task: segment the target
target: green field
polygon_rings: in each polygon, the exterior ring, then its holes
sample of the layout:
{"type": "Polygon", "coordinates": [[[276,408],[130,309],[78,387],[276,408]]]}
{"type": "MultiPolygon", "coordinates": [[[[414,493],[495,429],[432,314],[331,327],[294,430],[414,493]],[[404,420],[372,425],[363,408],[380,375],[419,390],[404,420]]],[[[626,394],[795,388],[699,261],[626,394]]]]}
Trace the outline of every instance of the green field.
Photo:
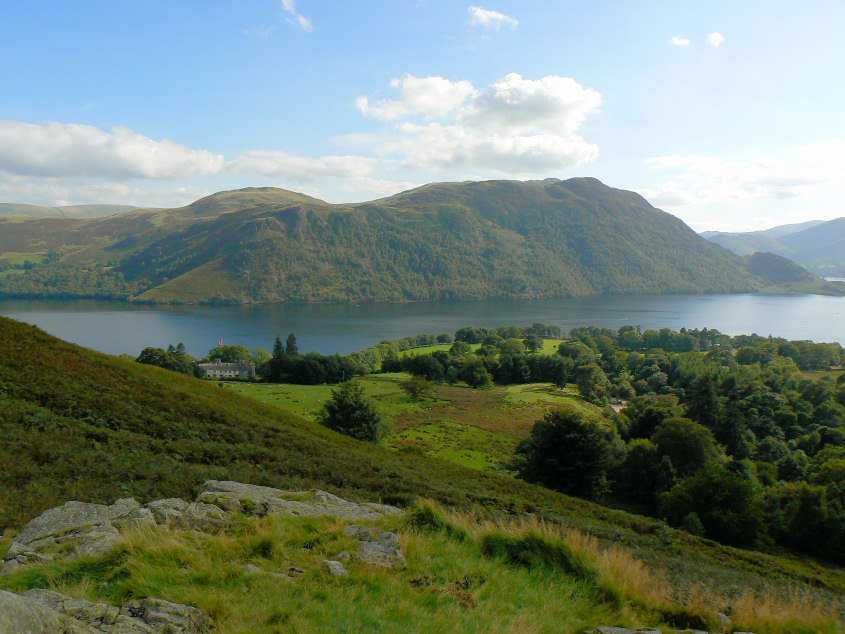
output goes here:
{"type": "MultiPolygon", "coordinates": [[[[570,387],[563,391],[550,384],[531,384],[495,387],[489,390],[474,390],[464,386],[435,385],[435,398],[414,402],[399,388],[399,383],[410,376],[406,373],[387,373],[368,376],[358,379],[368,396],[376,400],[393,421],[395,431],[388,439],[388,447],[404,451],[413,451],[475,469],[501,471],[512,456],[518,442],[527,436],[532,426],[548,408],[567,403],[579,409],[595,411],[596,407],[586,402],[570,387]]],[[[302,385],[224,382],[224,388],[313,420],[325,401],[329,398],[333,385],[308,386],[302,385]]]]}
{"type": "Polygon", "coordinates": [[[11,266],[23,266],[27,260],[28,261],[34,264],[42,264],[47,257],[47,252],[6,252],[4,253],[0,253],[0,259],[6,260],[11,266]]]}

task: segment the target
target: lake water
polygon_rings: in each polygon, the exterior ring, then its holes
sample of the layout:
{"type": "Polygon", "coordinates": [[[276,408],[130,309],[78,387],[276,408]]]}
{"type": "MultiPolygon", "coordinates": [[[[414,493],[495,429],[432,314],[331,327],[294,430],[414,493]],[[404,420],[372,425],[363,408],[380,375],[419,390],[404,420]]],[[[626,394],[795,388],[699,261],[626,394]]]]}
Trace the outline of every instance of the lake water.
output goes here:
{"type": "Polygon", "coordinates": [[[191,355],[203,356],[221,339],[226,343],[271,349],[276,334],[296,333],[300,350],[344,354],[373,345],[379,341],[425,333],[453,333],[462,326],[529,325],[537,321],[560,326],[564,331],[583,324],[614,328],[627,324],[648,328],[715,328],[727,334],[770,334],[795,339],[845,343],[845,298],[808,295],[792,296],[740,295],[666,295],[658,296],[605,296],[572,299],[389,304],[332,305],[266,305],[227,307],[167,306],[136,306],[124,303],[93,301],[42,301],[12,300],[0,301],[0,314],[35,325],[58,337],[110,354],[129,353],[136,356],[146,346],[163,347],[183,341],[191,355]]]}

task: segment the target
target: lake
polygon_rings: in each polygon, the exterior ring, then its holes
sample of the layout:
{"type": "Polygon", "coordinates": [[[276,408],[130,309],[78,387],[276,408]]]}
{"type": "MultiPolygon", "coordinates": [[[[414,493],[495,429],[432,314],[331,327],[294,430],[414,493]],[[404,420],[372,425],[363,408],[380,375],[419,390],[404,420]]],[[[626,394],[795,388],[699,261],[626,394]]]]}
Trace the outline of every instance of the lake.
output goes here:
{"type": "Polygon", "coordinates": [[[301,352],[350,353],[381,341],[424,333],[453,333],[462,326],[529,325],[534,322],[553,324],[567,330],[576,326],[591,325],[614,328],[627,324],[638,325],[643,329],[712,327],[730,335],[755,333],[797,339],[845,343],[845,298],[808,295],[657,295],[653,296],[610,296],[546,300],[498,300],[471,302],[338,305],[259,305],[228,307],[184,306],[138,306],[126,303],[94,301],[22,300],[0,300],[0,314],[35,325],[63,339],[111,354],[128,353],[136,356],[145,346],[162,347],[183,341],[189,353],[201,357],[221,339],[226,343],[271,349],[276,335],[296,334],[301,352]]]}

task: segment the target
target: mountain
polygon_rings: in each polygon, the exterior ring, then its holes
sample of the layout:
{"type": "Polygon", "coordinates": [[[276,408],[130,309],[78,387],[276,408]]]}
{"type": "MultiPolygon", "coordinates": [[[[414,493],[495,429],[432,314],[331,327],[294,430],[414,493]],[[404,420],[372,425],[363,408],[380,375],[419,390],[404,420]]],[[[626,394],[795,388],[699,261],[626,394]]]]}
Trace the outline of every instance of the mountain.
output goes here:
{"type": "Polygon", "coordinates": [[[590,177],[565,180],[434,183],[368,203],[332,205],[307,196],[273,188],[253,188],[215,194],[175,210],[136,210],[101,219],[42,218],[38,219],[0,218],[0,263],[7,253],[48,260],[28,270],[10,270],[0,278],[0,294],[7,296],[95,296],[166,302],[386,301],[553,297],[635,293],[751,292],[761,287],[761,281],[747,272],[740,258],[700,238],[680,220],[655,208],[638,194],[609,187],[590,177]]]}
{"type": "Polygon", "coordinates": [[[845,217],[829,221],[810,221],[805,223],[778,226],[767,230],[741,233],[705,232],[700,235],[705,238],[728,249],[741,256],[747,255],[756,251],[769,252],[789,258],[818,275],[825,276],[845,276],[845,217]]]}
{"type": "Polygon", "coordinates": [[[729,232],[711,231],[701,232],[701,236],[726,248],[741,256],[747,255],[756,252],[770,252],[782,248],[779,238],[825,223],[824,221],[815,220],[799,223],[781,225],[764,230],[734,233],[729,232]]]}
{"type": "Polygon", "coordinates": [[[18,216],[57,217],[92,218],[108,216],[133,210],[138,208],[130,205],[82,205],[51,207],[12,203],[0,203],[0,216],[18,216]]]}

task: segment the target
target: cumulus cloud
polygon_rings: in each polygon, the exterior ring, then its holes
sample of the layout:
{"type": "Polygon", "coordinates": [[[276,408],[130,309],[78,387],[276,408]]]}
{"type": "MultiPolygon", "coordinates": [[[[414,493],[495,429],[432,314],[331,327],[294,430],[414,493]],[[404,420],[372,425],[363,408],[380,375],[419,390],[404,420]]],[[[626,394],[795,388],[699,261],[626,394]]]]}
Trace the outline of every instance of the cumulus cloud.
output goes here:
{"type": "Polygon", "coordinates": [[[691,41],[688,37],[681,35],[677,35],[669,38],[669,44],[680,47],[688,47],[691,45],[691,41]]]}
{"type": "Polygon", "coordinates": [[[446,126],[439,124],[424,126],[406,125],[402,128],[405,138],[383,144],[379,150],[386,153],[398,153],[404,155],[404,163],[409,167],[428,170],[455,169],[517,175],[531,174],[565,169],[598,158],[598,147],[577,136],[562,137],[554,134],[514,135],[487,135],[463,126],[446,126]]]}
{"type": "Polygon", "coordinates": [[[16,121],[0,120],[0,170],[11,174],[48,177],[72,176],[81,177],[130,177],[152,179],[183,178],[218,173],[223,165],[223,156],[203,150],[195,150],[167,139],[157,141],[124,127],[117,127],[108,132],[89,125],[56,123],[34,124],[16,121]]]}
{"type": "Polygon", "coordinates": [[[279,178],[300,183],[311,183],[319,179],[345,179],[363,177],[372,173],[377,167],[378,159],[360,156],[326,156],[317,158],[305,157],[281,151],[249,150],[242,156],[234,159],[226,164],[227,170],[238,173],[257,174],[268,177],[279,178]]]}
{"type": "Polygon", "coordinates": [[[287,21],[295,25],[307,32],[313,32],[313,26],[310,20],[306,17],[297,12],[295,5],[295,0],[282,0],[282,4],[283,10],[288,14],[287,21]]]}
{"type": "Polygon", "coordinates": [[[439,77],[422,79],[406,76],[400,83],[392,82],[393,87],[404,87],[408,82],[421,86],[442,87],[452,98],[436,108],[410,105],[423,103],[422,98],[381,102],[379,111],[359,98],[359,108],[365,113],[385,121],[394,121],[390,139],[379,144],[376,149],[386,155],[399,154],[405,166],[430,170],[445,169],[477,170],[502,174],[519,175],[555,171],[593,160],[598,156],[598,148],[574,133],[589,114],[597,111],[601,104],[601,95],[596,91],[582,86],[570,77],[548,76],[537,80],[527,79],[516,73],[512,73],[482,90],[477,90],[468,82],[451,82],[439,77]],[[421,113],[428,115],[424,122],[396,121],[421,113]]]}
{"type": "Polygon", "coordinates": [[[511,73],[494,83],[476,97],[462,115],[463,120],[470,125],[489,132],[512,135],[540,131],[563,135],[571,134],[581,125],[589,113],[596,110],[601,104],[601,95],[593,89],[586,89],[570,77],[549,76],[536,80],[525,79],[517,73],[511,73]]]}
{"type": "Polygon", "coordinates": [[[707,35],[706,40],[707,44],[715,48],[721,47],[725,42],[725,37],[719,32],[713,32],[707,35]]]}
{"type": "Polygon", "coordinates": [[[477,92],[469,81],[453,81],[437,76],[421,78],[406,74],[403,78],[394,78],[390,83],[391,88],[399,88],[399,97],[394,100],[384,100],[371,103],[368,97],[362,96],[356,100],[357,107],[365,116],[369,116],[381,121],[393,120],[419,114],[431,116],[444,115],[458,107],[477,92]]]}
{"type": "Polygon", "coordinates": [[[498,11],[487,9],[481,6],[471,5],[468,9],[470,25],[492,28],[498,30],[504,25],[512,29],[517,27],[518,21],[515,17],[509,16],[498,11]]]}

